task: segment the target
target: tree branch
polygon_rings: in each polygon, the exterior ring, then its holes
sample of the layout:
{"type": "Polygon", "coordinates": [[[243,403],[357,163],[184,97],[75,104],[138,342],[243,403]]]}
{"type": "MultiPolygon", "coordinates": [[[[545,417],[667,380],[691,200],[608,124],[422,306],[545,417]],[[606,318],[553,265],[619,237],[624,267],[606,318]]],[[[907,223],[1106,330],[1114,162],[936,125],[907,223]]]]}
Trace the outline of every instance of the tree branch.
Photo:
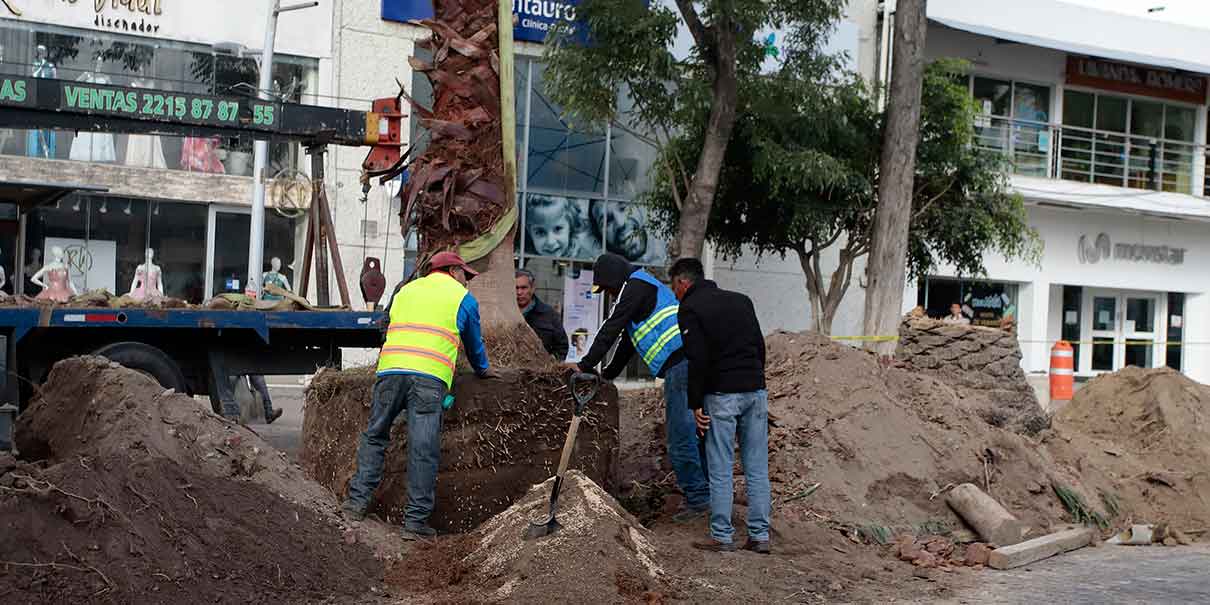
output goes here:
{"type": "Polygon", "coordinates": [[[918,218],[935,202],[947,193],[953,186],[957,182],[957,178],[951,178],[945,187],[935,196],[931,198],[923,204],[919,210],[912,215],[910,220],[914,221],[918,218]]]}
{"type": "Polygon", "coordinates": [[[676,4],[685,22],[697,45],[704,50],[708,50],[712,48],[708,30],[703,24],[693,4],[693,0],[677,0],[676,4]]]}

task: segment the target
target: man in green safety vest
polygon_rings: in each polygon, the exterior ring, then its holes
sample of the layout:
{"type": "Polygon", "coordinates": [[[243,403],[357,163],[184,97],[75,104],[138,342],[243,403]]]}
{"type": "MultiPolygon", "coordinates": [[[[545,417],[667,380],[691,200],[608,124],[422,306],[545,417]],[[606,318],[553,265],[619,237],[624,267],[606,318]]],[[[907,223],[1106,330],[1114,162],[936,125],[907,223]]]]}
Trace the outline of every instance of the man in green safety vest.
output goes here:
{"type": "Polygon", "coordinates": [[[498,376],[490,367],[481,337],[478,302],[465,286],[477,273],[454,252],[440,252],[431,259],[427,276],[400,286],[393,295],[386,310],[389,320],[385,341],[380,352],[369,423],[362,435],[357,455],[357,471],[350,483],[348,497],[341,508],[345,516],[353,520],[363,519],[374,491],[381,482],[385,453],[392,425],[398,415],[406,409],[408,430],[407,503],[405,511],[403,537],[409,540],[433,537],[437,532],[427,524],[435,503],[436,478],[439,464],[442,403],[452,384],[460,341],[466,350],[471,367],[480,379],[498,376]]]}
{"type": "Polygon", "coordinates": [[[604,378],[611,380],[620,374],[632,356],[637,353],[653,375],[662,378],[666,404],[667,451],[679,485],[685,497],[684,508],[673,516],[676,521],[688,521],[704,516],[710,509],[710,494],[705,472],[705,458],[699,445],[695,420],[688,406],[688,365],[682,350],[681,335],[677,324],[678,302],[672,291],[647,271],[633,266],[620,255],[609,253],[599,256],[593,267],[593,292],[608,292],[614,298],[614,305],[587,352],[579,362],[566,365],[581,372],[593,371],[617,341],[617,351],[602,372],[604,378]]]}

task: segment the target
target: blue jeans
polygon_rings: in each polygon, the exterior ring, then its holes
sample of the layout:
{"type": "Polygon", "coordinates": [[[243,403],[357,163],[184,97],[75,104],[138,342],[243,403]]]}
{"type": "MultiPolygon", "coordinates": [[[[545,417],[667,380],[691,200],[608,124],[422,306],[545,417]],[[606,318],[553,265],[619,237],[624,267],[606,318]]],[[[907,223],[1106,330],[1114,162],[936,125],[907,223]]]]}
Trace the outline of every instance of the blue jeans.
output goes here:
{"type": "Polygon", "coordinates": [[[710,488],[706,478],[706,460],[699,446],[693,413],[688,406],[688,364],[686,360],[666,369],[663,384],[666,403],[666,427],[668,456],[676,477],[678,485],[684,494],[686,507],[691,509],[702,510],[710,506],[711,498],[710,488]]]}
{"type": "Polygon", "coordinates": [[[390,374],[377,377],[373,390],[371,414],[368,427],[362,434],[357,456],[357,471],[350,483],[346,506],[366,511],[374,491],[381,482],[386,448],[389,442],[391,427],[398,415],[407,409],[408,439],[407,486],[408,495],[404,518],[404,527],[425,527],[434,509],[436,484],[440,453],[440,430],[443,410],[441,404],[446,392],[445,384],[433,377],[408,374],[390,374]]]}
{"type": "Polygon", "coordinates": [[[731,543],[734,530],[732,524],[734,444],[737,436],[746,481],[748,501],[748,538],[755,541],[769,541],[771,497],[768,469],[767,394],[764,389],[755,392],[720,394],[708,394],[703,402],[710,417],[710,427],[706,435],[706,449],[709,462],[711,506],[710,529],[713,539],[722,543],[731,543]]]}

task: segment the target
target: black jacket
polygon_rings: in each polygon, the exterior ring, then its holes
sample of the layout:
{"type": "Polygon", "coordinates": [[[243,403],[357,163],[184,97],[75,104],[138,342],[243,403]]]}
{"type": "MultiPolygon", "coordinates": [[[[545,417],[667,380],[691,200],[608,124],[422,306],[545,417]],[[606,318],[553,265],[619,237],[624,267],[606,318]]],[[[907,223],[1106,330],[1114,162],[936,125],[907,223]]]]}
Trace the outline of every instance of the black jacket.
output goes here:
{"type": "MultiPolygon", "coordinates": [[[[654,312],[657,301],[657,288],[647,282],[628,277],[636,270],[631,264],[617,255],[607,254],[601,257],[594,266],[594,283],[613,289],[620,289],[620,293],[608,317],[596,335],[588,351],[577,364],[582,372],[590,371],[603,360],[616,340],[617,347],[612,358],[602,372],[603,377],[610,380],[620,375],[635,351],[633,343],[626,334],[627,323],[644,320],[654,312]]],[[[667,369],[681,362],[685,355],[679,350],[672,353],[660,369],[659,377],[663,377],[667,369]]]]}
{"type": "Polygon", "coordinates": [[[524,314],[525,319],[528,324],[540,338],[545,349],[559,361],[566,359],[569,347],[568,338],[559,315],[551,306],[543,302],[535,296],[530,310],[524,314]]]}
{"type": "Polygon", "coordinates": [[[695,409],[702,408],[704,396],[709,393],[742,393],[765,389],[764,367],[766,354],[763,335],[751,301],[746,295],[721,289],[711,280],[701,280],[688,290],[680,303],[678,318],[683,344],[683,350],[689,362],[688,393],[689,408],[695,409]]]}

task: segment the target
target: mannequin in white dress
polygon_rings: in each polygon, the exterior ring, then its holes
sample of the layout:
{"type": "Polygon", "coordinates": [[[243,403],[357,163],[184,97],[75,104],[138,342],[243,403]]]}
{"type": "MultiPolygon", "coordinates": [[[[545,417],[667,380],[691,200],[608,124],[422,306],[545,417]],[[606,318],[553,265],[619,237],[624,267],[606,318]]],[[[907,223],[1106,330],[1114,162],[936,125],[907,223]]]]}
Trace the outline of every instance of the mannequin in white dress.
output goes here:
{"type": "Polygon", "coordinates": [[[153,263],[154,249],[146,248],[145,262],[137,267],[131,285],[129,296],[137,302],[155,302],[163,297],[163,284],[161,267],[153,263]]]}
{"type": "MultiPolygon", "coordinates": [[[[99,132],[79,132],[73,140],[69,155],[70,160],[100,162],[116,162],[116,154],[113,135],[109,133],[99,132]]],[[[102,58],[97,57],[95,62],[94,71],[84,73],[76,80],[96,84],[105,85],[109,83],[108,79],[102,72],[104,62],[102,58]]]]}
{"type": "MultiPolygon", "coordinates": [[[[137,134],[128,135],[124,164],[128,166],[163,169],[167,168],[160,136],[137,134]]],[[[144,81],[140,78],[133,81],[130,85],[135,88],[154,88],[156,83],[144,81]]]]}

